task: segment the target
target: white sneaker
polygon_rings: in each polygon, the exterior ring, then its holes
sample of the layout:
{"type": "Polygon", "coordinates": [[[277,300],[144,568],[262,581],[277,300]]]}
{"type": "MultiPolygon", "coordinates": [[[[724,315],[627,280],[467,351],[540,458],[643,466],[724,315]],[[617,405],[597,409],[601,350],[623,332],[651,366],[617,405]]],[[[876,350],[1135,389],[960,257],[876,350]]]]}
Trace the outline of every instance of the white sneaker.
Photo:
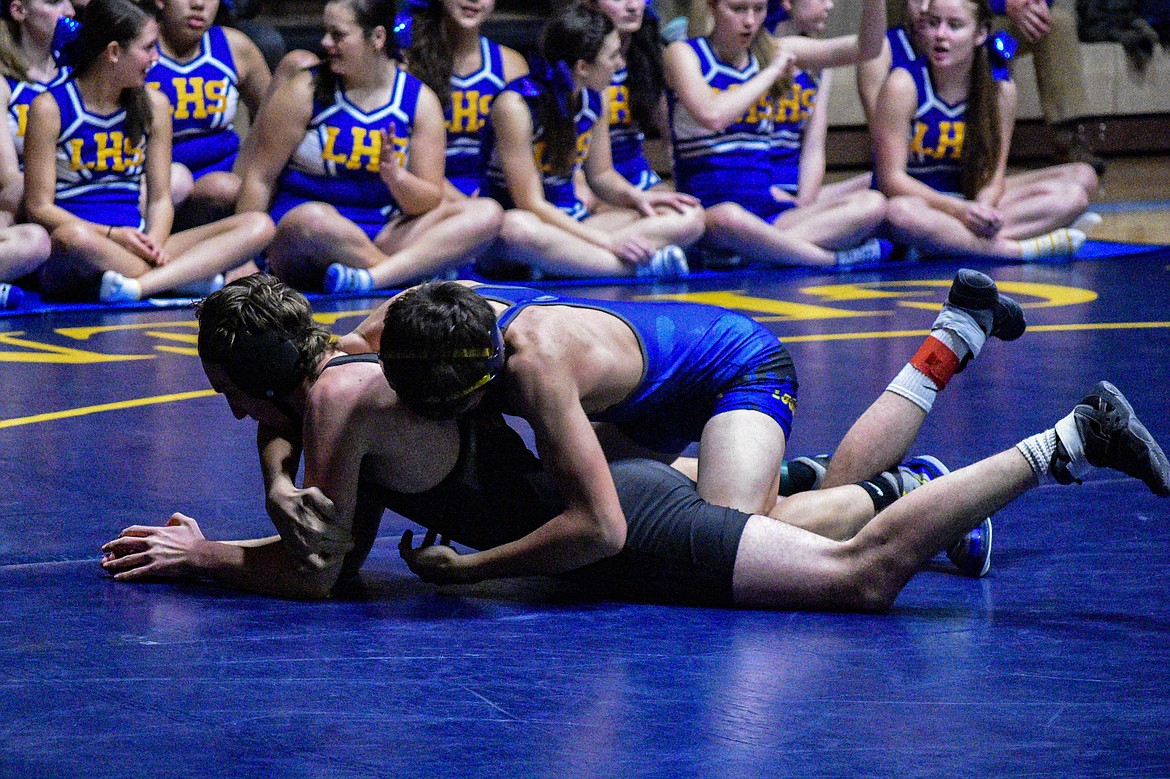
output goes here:
{"type": "Polygon", "coordinates": [[[141,299],[142,293],[141,287],[136,279],[125,277],[112,269],[103,273],[99,293],[99,300],[106,303],[137,301],[141,299]]]}
{"type": "Polygon", "coordinates": [[[684,251],[681,247],[672,244],[663,247],[654,253],[649,262],[638,267],[636,276],[640,278],[673,279],[684,277],[689,273],[689,265],[684,251]]]}

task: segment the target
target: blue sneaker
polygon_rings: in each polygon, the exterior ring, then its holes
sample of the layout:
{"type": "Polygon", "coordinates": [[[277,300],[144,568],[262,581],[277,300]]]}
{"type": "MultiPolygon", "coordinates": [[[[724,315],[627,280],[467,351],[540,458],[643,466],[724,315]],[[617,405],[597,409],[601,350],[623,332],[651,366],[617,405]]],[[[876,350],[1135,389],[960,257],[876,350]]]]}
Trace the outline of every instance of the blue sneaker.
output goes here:
{"type": "Polygon", "coordinates": [[[836,252],[836,267],[840,269],[855,270],[867,269],[877,267],[887,261],[893,252],[893,244],[883,239],[872,238],[853,248],[836,252]]]}
{"type": "Polygon", "coordinates": [[[22,289],[13,285],[5,283],[0,283],[0,309],[14,309],[20,306],[24,297],[24,293],[22,289]]]}
{"type": "Polygon", "coordinates": [[[323,288],[325,292],[330,294],[352,292],[370,292],[374,287],[372,276],[367,270],[352,267],[339,263],[333,263],[327,268],[323,283],[323,288]]]}
{"type": "MultiPolygon", "coordinates": [[[[978,526],[962,537],[946,550],[946,554],[953,564],[965,575],[975,578],[981,578],[989,572],[991,563],[992,535],[993,530],[991,518],[987,517],[978,526]]],[[[949,468],[934,456],[920,456],[906,460],[898,470],[909,474],[922,485],[949,472],[949,468]]]]}
{"type": "Polygon", "coordinates": [[[679,246],[671,244],[661,248],[652,255],[650,261],[638,267],[635,275],[640,278],[673,279],[684,277],[689,273],[689,267],[685,252],[679,246]]]}

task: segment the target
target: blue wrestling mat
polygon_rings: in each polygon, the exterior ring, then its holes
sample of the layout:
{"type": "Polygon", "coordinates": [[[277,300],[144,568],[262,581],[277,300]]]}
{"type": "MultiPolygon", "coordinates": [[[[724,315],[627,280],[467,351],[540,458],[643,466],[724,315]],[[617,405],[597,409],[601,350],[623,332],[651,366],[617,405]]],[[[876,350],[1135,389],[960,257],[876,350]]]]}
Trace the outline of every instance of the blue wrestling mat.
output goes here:
{"type": "MultiPolygon", "coordinates": [[[[308,604],[242,594],[202,583],[115,584],[98,565],[99,547],[129,524],[162,524],[177,510],[196,518],[208,538],[270,536],[251,423],[238,421],[208,386],[195,351],[196,325],[190,308],[39,306],[0,319],[0,467],[6,476],[0,498],[1,775],[27,777],[465,777],[1168,776],[1170,767],[1170,503],[1111,473],[1094,473],[1079,487],[1040,487],[996,515],[994,566],[985,580],[967,579],[938,562],[911,581],[887,615],[776,613],[585,601],[542,578],[438,589],[415,580],[396,554],[398,538],[411,524],[388,513],[363,575],[364,588],[348,599],[308,604]]],[[[1100,378],[1121,386],[1159,440],[1170,441],[1170,248],[1090,243],[1075,262],[978,265],[1025,306],[1030,330],[1016,343],[993,342],[940,396],[912,453],[933,453],[955,468],[1004,449],[1056,422],[1100,378]]],[[[686,299],[747,311],[789,345],[800,376],[800,400],[789,454],[830,452],[852,422],[908,359],[924,337],[960,262],[897,265],[851,274],[750,270],[659,284],[574,283],[573,294],[616,299],[686,299]]],[[[314,298],[319,319],[339,333],[349,331],[381,298],[314,298]]]]}

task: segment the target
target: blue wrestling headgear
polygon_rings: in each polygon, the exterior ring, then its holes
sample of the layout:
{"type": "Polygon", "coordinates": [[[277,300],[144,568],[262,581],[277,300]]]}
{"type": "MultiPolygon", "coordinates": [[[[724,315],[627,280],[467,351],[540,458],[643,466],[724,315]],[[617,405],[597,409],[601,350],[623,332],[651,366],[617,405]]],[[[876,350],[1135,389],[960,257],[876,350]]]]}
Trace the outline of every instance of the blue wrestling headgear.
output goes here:
{"type": "Polygon", "coordinates": [[[422,416],[432,419],[450,419],[462,411],[468,397],[491,383],[501,372],[505,363],[505,349],[502,335],[498,327],[493,325],[491,332],[491,346],[482,348],[458,348],[448,351],[382,349],[380,356],[387,381],[407,406],[422,416]],[[436,381],[419,381],[418,386],[410,379],[428,372],[420,369],[433,368],[441,363],[453,369],[445,377],[451,380],[441,384],[436,381]]]}
{"type": "Polygon", "coordinates": [[[76,44],[81,34],[81,24],[73,17],[60,16],[57,20],[51,46],[51,51],[55,64],[59,67],[73,66],[75,64],[76,44]]]}
{"type": "Polygon", "coordinates": [[[1009,81],[1011,77],[1009,62],[1015,54],[1018,48],[1018,43],[1008,32],[1000,31],[988,37],[985,44],[988,51],[992,74],[995,79],[1001,81],[1009,81]]]}

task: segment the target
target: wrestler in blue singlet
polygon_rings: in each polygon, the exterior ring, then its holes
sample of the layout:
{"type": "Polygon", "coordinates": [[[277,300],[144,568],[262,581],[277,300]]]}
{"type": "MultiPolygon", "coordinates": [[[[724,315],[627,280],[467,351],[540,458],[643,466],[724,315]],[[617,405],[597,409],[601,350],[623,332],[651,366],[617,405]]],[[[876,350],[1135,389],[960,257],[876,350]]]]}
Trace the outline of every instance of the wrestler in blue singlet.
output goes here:
{"type": "MultiPolygon", "coordinates": [[[[794,74],[791,87],[773,103],[772,159],[774,183],[793,196],[798,195],[800,160],[804,136],[820,86],[820,75],[798,69],[794,74]]],[[[794,207],[795,202],[779,203],[782,209],[794,207]]]]}
{"type": "Polygon", "coordinates": [[[23,171],[23,150],[28,110],[33,100],[41,93],[52,87],[58,86],[68,80],[71,69],[67,67],[60,67],[56,77],[47,83],[19,81],[11,77],[5,77],[10,89],[7,118],[19,163],[23,171]]]}
{"type": "Polygon", "coordinates": [[[484,173],[482,150],[482,130],[489,120],[491,103],[506,84],[504,58],[499,44],[480,37],[481,67],[473,73],[462,77],[455,75],[451,77],[451,104],[443,109],[447,132],[446,176],[463,194],[471,196],[477,193],[483,185],[484,173]]]}
{"type": "MultiPolygon", "coordinates": [[[[544,87],[527,75],[508,84],[504,90],[517,92],[524,98],[533,116],[533,145],[537,169],[541,172],[545,199],[574,219],[581,220],[589,215],[585,206],[577,197],[573,184],[573,174],[587,157],[593,128],[600,115],[602,100],[600,93],[586,89],[581,91],[581,106],[575,116],[576,138],[576,157],[572,171],[564,177],[551,172],[550,165],[544,158],[543,127],[538,125],[536,98],[544,87]]],[[[498,201],[507,209],[516,207],[507,188],[499,153],[495,146],[495,137],[489,122],[486,130],[483,153],[490,155],[487,167],[487,194],[498,201]]]]}
{"type": "Polygon", "coordinates": [[[700,439],[704,425],[713,415],[737,409],[755,409],[775,419],[789,436],[797,397],[796,373],[787,351],[772,332],[744,314],[712,306],[681,302],[600,301],[562,296],[524,287],[480,286],[474,290],[486,299],[510,305],[497,319],[502,333],[525,307],[536,305],[566,305],[603,311],[623,319],[638,338],[644,355],[644,375],[638,387],[622,402],[590,417],[595,421],[613,422],[633,441],[659,452],[677,452],[700,439]]]}
{"type": "Polygon", "coordinates": [[[405,166],[408,155],[409,139],[416,112],[421,81],[398,68],[390,98],[386,104],[367,112],[350,103],[341,88],[336,89],[333,103],[324,105],[314,100],[313,115],[307,131],[277,183],[277,190],[270,212],[275,223],[295,207],[307,202],[324,202],[334,206],[344,216],[359,226],[372,240],[400,209],[380,175],[381,130],[392,128],[399,162],[405,166]]]}
{"type": "Polygon", "coordinates": [[[644,136],[632,113],[629,90],[626,85],[628,70],[624,68],[615,72],[614,80],[608,88],[609,108],[609,126],[613,167],[638,189],[647,190],[662,181],[652,168],[643,151],[644,136]]]}
{"type": "Polygon", "coordinates": [[[196,179],[212,171],[231,171],[241,142],[233,125],[239,98],[238,75],[227,38],[222,28],[213,25],[201,38],[198,55],[188,63],[181,63],[167,56],[159,48],[159,59],[148,74],[147,85],[160,90],[168,99],[173,108],[173,160],[188,167],[196,179]]]}
{"type": "Polygon", "coordinates": [[[109,115],[101,115],[87,111],[74,81],[70,80],[47,90],[58,103],[61,118],[56,157],[56,204],[77,217],[100,224],[144,228],[139,206],[139,193],[145,155],[146,139],[134,147],[125,132],[126,113],[124,109],[109,115]]]}
{"type": "MultiPolygon", "coordinates": [[[[771,221],[783,210],[770,193],[772,179],[770,154],[772,124],[770,99],[764,94],[745,115],[722,131],[712,132],[701,125],[671,93],[669,100],[671,119],[675,184],[678,190],[696,196],[705,209],[724,202],[735,202],[766,221],[771,221]]],[[[753,54],[744,69],[737,69],[717,59],[706,37],[687,40],[698,57],[703,78],[711,88],[721,91],[734,88],[748,81],[759,72],[759,65],[753,54]]]]}

